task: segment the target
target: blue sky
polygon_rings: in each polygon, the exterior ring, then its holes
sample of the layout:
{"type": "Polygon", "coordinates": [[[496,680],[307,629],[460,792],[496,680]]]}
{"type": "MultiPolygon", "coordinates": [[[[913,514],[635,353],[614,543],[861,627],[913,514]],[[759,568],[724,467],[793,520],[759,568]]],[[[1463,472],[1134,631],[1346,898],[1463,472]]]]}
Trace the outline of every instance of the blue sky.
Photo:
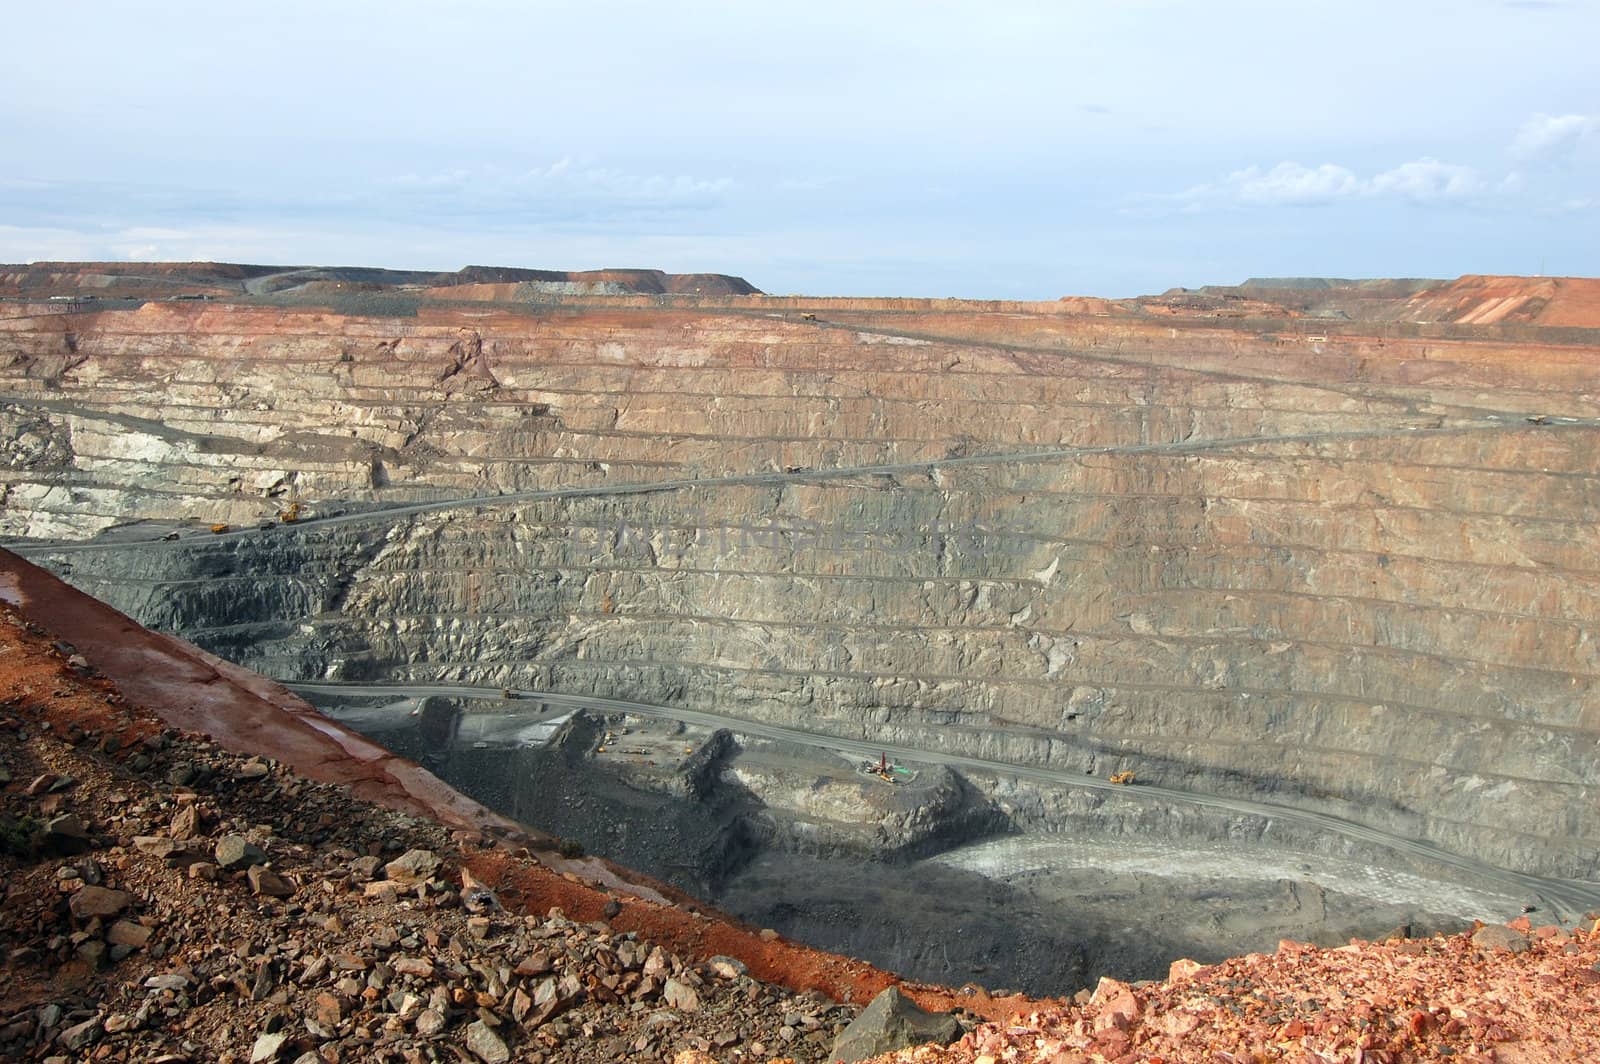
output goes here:
{"type": "Polygon", "coordinates": [[[0,260],[160,258],[452,269],[469,263],[581,269],[622,265],[738,273],[771,292],[1041,298],[1072,294],[1129,295],[1261,275],[1452,276],[1472,272],[1600,275],[1600,3],[1595,0],[1257,0],[1079,2],[694,2],[364,2],[136,5],[66,1],[9,11],[0,95],[0,260]]]}

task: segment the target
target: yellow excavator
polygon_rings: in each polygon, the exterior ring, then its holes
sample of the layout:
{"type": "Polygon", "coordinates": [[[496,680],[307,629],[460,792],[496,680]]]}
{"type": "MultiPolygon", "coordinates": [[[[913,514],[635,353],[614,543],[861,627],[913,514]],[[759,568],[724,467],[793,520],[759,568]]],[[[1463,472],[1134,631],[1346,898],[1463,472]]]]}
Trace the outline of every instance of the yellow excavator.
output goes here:
{"type": "Polygon", "coordinates": [[[302,503],[298,500],[292,500],[289,504],[286,509],[280,511],[278,515],[279,521],[286,524],[296,522],[300,520],[302,516],[302,503]]]}
{"type": "Polygon", "coordinates": [[[1109,777],[1109,781],[1114,784],[1121,785],[1129,785],[1134,783],[1136,778],[1135,772],[1130,770],[1125,770],[1114,773],[1109,777]]]}

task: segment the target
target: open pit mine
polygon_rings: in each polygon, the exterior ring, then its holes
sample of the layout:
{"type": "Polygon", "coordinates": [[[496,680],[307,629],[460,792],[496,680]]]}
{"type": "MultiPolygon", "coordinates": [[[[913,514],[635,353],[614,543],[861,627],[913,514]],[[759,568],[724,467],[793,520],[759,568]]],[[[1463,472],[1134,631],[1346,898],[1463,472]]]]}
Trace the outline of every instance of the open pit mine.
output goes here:
{"type": "Polygon", "coordinates": [[[145,624],[268,677],[503,815],[696,895],[758,926],[919,979],[1056,994],[1296,940],[1335,945],[1409,925],[1417,934],[1536,910],[1562,921],[1600,905],[1600,281],[1477,277],[1448,281],[1267,280],[1135,299],[1016,303],[763,296],[738,278],[618,270],[589,273],[473,268],[452,274],[213,265],[55,263],[0,267],[0,529],[10,550],[145,624]]]}

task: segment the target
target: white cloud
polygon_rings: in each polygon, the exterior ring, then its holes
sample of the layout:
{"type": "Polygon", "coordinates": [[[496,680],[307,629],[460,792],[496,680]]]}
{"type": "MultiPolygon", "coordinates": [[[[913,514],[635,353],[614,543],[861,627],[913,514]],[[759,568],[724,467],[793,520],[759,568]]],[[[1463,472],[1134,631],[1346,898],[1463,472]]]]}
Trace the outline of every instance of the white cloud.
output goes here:
{"type": "Polygon", "coordinates": [[[1353,172],[1344,167],[1326,163],[1316,167],[1307,167],[1295,162],[1283,162],[1264,172],[1255,166],[1231,174],[1224,183],[1224,191],[1232,198],[1247,205],[1268,206],[1290,205],[1301,206],[1325,204],[1359,194],[1363,183],[1353,172]]]}
{"type": "Polygon", "coordinates": [[[1313,168],[1294,161],[1285,161],[1265,170],[1255,166],[1236,171],[1221,181],[1197,186],[1168,199],[1175,199],[1194,207],[1207,203],[1231,203],[1246,207],[1321,206],[1364,198],[1401,197],[1421,204],[1471,199],[1485,194],[1489,187],[1473,168],[1425,158],[1411,161],[1371,177],[1363,177],[1343,166],[1327,162],[1313,168]]]}
{"type": "Polygon", "coordinates": [[[1514,158],[1527,164],[1554,165],[1566,161],[1575,153],[1580,144],[1600,130],[1600,116],[1572,114],[1557,116],[1536,114],[1524,124],[1509,149],[1514,158]]]}
{"type": "Polygon", "coordinates": [[[1485,183],[1473,168],[1439,161],[1431,158],[1424,158],[1404,164],[1375,176],[1368,185],[1368,190],[1376,195],[1394,194],[1421,203],[1468,199],[1481,195],[1486,189],[1485,183]]]}
{"type": "Polygon", "coordinates": [[[1318,206],[1363,199],[1398,199],[1424,205],[1433,205],[1537,197],[1550,206],[1560,202],[1550,188],[1551,179],[1573,160],[1586,141],[1600,141],[1600,115],[1571,114],[1556,116],[1537,114],[1526,121],[1507,150],[1518,165],[1499,177],[1486,176],[1471,166],[1422,157],[1365,177],[1342,165],[1328,162],[1312,167],[1293,161],[1281,162],[1267,170],[1257,165],[1233,172],[1220,180],[1195,186],[1180,194],[1151,197],[1152,201],[1181,204],[1188,212],[1225,204],[1247,207],[1318,206]]]}

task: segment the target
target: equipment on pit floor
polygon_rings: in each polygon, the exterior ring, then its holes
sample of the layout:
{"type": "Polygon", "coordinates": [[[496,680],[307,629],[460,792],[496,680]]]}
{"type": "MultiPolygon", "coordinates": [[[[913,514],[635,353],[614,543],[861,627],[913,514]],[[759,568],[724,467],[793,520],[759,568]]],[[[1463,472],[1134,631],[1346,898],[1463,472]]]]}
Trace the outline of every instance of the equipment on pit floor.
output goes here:
{"type": "Polygon", "coordinates": [[[210,531],[214,534],[222,534],[229,531],[229,525],[225,523],[215,523],[210,526],[210,531]]]}
{"type": "Polygon", "coordinates": [[[1134,784],[1136,777],[1135,771],[1125,770],[1112,774],[1109,779],[1112,784],[1125,785],[1134,784]]]}
{"type": "Polygon", "coordinates": [[[860,763],[859,769],[863,774],[875,777],[893,785],[898,785],[903,781],[895,777],[906,777],[908,781],[915,778],[915,774],[888,761],[886,754],[881,753],[879,762],[864,761],[860,763]]]}
{"type": "Polygon", "coordinates": [[[171,531],[162,536],[162,541],[176,541],[180,539],[180,534],[176,531],[171,531]]]}
{"type": "Polygon", "coordinates": [[[297,500],[290,502],[287,508],[279,512],[278,519],[283,523],[293,523],[299,521],[302,516],[302,503],[297,500]]]}

